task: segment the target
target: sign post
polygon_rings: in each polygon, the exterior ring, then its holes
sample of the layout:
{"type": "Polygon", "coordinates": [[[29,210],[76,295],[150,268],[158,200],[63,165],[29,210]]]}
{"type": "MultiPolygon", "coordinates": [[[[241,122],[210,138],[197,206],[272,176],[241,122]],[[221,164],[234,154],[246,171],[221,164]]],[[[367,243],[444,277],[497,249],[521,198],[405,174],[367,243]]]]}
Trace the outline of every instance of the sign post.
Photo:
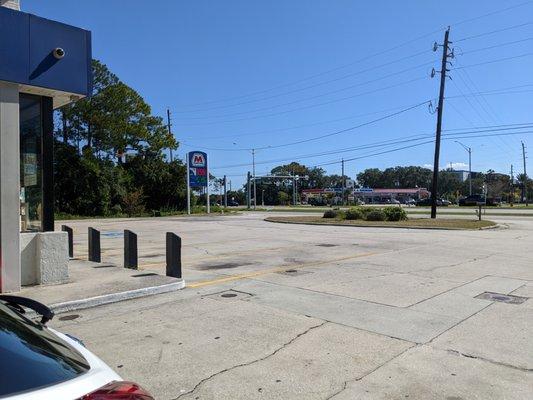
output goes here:
{"type": "Polygon", "coordinates": [[[190,215],[190,188],[196,187],[199,188],[206,188],[206,207],[207,213],[210,213],[210,203],[209,198],[210,194],[209,187],[209,174],[207,156],[206,152],[195,151],[187,153],[187,210],[190,215]]]}
{"type": "Polygon", "coordinates": [[[190,183],[189,174],[190,176],[189,167],[189,153],[187,153],[186,156],[186,169],[187,173],[186,173],[187,193],[187,214],[189,215],[191,214],[190,205],[190,183]]]}

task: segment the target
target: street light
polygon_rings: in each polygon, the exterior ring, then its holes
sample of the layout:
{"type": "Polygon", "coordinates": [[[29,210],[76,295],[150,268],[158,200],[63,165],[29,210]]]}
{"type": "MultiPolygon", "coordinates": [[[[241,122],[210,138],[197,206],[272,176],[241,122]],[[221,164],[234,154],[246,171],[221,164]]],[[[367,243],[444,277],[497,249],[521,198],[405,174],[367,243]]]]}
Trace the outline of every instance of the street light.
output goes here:
{"type": "Polygon", "coordinates": [[[469,194],[471,197],[472,193],[472,178],[471,159],[471,155],[472,151],[471,147],[469,147],[465,145],[459,141],[455,141],[455,143],[457,143],[460,145],[468,152],[469,156],[469,194]]]}

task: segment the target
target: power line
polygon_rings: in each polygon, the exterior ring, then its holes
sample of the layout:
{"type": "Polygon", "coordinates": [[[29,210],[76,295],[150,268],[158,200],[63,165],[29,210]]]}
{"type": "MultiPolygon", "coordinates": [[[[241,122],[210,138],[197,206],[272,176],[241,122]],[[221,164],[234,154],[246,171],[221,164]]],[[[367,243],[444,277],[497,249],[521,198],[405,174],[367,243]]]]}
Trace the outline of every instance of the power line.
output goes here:
{"type": "MultiPolygon", "coordinates": [[[[253,149],[257,150],[270,149],[290,146],[298,144],[310,142],[337,135],[347,132],[385,120],[404,113],[429,103],[429,101],[425,101],[420,103],[413,105],[396,112],[388,114],[384,116],[347,128],[322,135],[300,140],[276,145],[262,146],[254,146],[253,149]]],[[[227,151],[249,151],[253,148],[247,148],[233,149],[212,149],[210,150],[227,151]]],[[[209,150],[209,148],[202,148],[209,150]]]]}
{"type": "MultiPolygon", "coordinates": [[[[278,85],[265,89],[249,93],[242,95],[196,103],[185,105],[181,105],[180,108],[185,108],[236,100],[270,92],[275,90],[311,80],[318,77],[349,67],[401,48],[418,41],[443,31],[444,27],[436,30],[426,33],[412,39],[408,40],[386,49],[369,55],[356,60],[352,62],[317,73],[308,76],[294,81],[278,85]]],[[[512,10],[532,3],[532,1],[528,1],[503,8],[484,14],[470,18],[451,24],[451,26],[457,26],[512,10]]],[[[503,28],[507,30],[516,28],[517,26],[503,28]]],[[[486,35],[497,32],[486,33],[480,35],[486,35]]],[[[461,40],[467,40],[471,38],[465,38],[461,40]]],[[[526,25],[531,23],[521,24],[526,25]]]]}
{"type": "MultiPolygon", "coordinates": [[[[364,150],[379,147],[385,147],[398,144],[427,139],[433,137],[433,133],[426,133],[424,134],[417,134],[394,139],[390,139],[352,147],[347,147],[324,152],[314,153],[275,159],[265,160],[256,162],[256,165],[266,164],[308,158],[344,153],[357,150],[364,150]]],[[[487,134],[491,132],[503,132],[498,135],[518,135],[530,131],[510,132],[504,132],[503,131],[528,129],[533,128],[533,122],[529,123],[497,125],[478,127],[472,130],[467,130],[470,128],[459,128],[444,130],[442,131],[451,133],[443,133],[443,136],[456,139],[459,138],[475,138],[492,136],[487,134]]],[[[242,167],[253,165],[249,163],[241,163],[232,165],[216,166],[211,169],[218,169],[242,167]]]]}
{"type": "MultiPolygon", "coordinates": [[[[227,120],[217,121],[201,124],[193,124],[192,126],[198,126],[211,125],[231,122],[235,122],[258,119],[287,114],[290,113],[331,104],[375,93],[402,86],[407,84],[426,79],[426,77],[421,77],[412,79],[395,84],[379,88],[349,96],[324,102],[296,108],[279,112],[243,118],[227,120]]],[[[192,125],[184,125],[186,126],[190,126],[192,125]]]]}
{"type": "Polygon", "coordinates": [[[451,71],[456,70],[474,67],[489,64],[505,61],[521,58],[533,55],[533,52],[528,52],[530,53],[526,53],[514,56],[497,59],[474,64],[465,65],[457,67],[451,68],[451,71]]]}
{"type": "Polygon", "coordinates": [[[414,70],[418,69],[424,66],[433,65],[434,60],[427,62],[392,73],[370,80],[334,90],[316,95],[295,100],[290,102],[277,104],[272,106],[266,107],[240,112],[228,114],[198,117],[183,118],[182,120],[192,120],[210,118],[221,118],[234,116],[247,114],[257,112],[270,110],[281,107],[296,104],[301,102],[315,99],[355,88],[361,86],[376,82],[414,70]]]}
{"type": "Polygon", "coordinates": [[[456,26],[475,21],[484,18],[505,12],[514,9],[527,5],[529,5],[533,3],[533,1],[529,0],[524,2],[520,3],[501,9],[497,10],[478,16],[463,20],[454,24],[452,24],[452,26],[456,26]]]}
{"type": "Polygon", "coordinates": [[[529,37],[523,39],[506,42],[486,47],[461,52],[460,56],[461,55],[469,54],[473,53],[492,49],[506,46],[525,42],[533,40],[533,37],[529,37]]]}
{"type": "Polygon", "coordinates": [[[515,29],[529,25],[531,25],[533,22],[529,21],[531,22],[527,22],[507,27],[478,34],[470,36],[455,40],[454,43],[458,43],[460,42],[478,38],[481,37],[498,33],[515,29]]]}
{"type": "Polygon", "coordinates": [[[344,75],[339,77],[300,88],[288,91],[265,97],[260,98],[238,103],[214,107],[176,112],[179,113],[187,113],[207,111],[211,110],[234,107],[267,100],[299,92],[331,83],[335,82],[355,76],[387,66],[392,65],[401,61],[422,55],[427,53],[427,49],[419,52],[406,56],[381,64],[364,69],[363,70],[344,75]]]}

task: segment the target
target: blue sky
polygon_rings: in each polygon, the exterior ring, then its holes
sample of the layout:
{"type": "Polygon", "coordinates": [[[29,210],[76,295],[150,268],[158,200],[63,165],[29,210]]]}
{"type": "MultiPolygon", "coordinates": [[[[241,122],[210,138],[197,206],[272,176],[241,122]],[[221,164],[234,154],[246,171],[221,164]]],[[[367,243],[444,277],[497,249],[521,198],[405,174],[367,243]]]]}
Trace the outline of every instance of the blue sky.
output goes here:
{"type": "MultiPolygon", "coordinates": [[[[125,82],[134,88],[151,104],[154,114],[164,116],[168,106],[172,112],[174,134],[182,144],[177,154],[183,158],[186,151],[207,149],[215,176],[227,174],[236,186],[242,183],[251,162],[251,151],[239,149],[264,148],[256,152],[258,175],[288,161],[270,162],[274,160],[297,159],[308,166],[324,164],[328,173],[340,173],[340,159],[360,158],[346,163],[346,174],[352,177],[365,168],[404,165],[433,165],[433,143],[374,156],[369,155],[420,142],[406,142],[319,156],[318,154],[417,135],[434,134],[436,117],[424,105],[375,123],[324,138],[282,147],[275,146],[326,135],[371,121],[437,97],[439,80],[429,76],[432,68],[440,69],[440,51],[432,52],[433,41],[442,42],[445,27],[451,25],[450,35],[456,55],[453,67],[466,67],[449,72],[452,78],[447,83],[443,130],[533,122],[531,93],[533,58],[533,2],[487,0],[477,1],[451,0],[445,3],[432,1],[276,0],[175,1],[63,0],[22,0],[22,10],[85,28],[93,31],[93,56],[106,64],[125,82]],[[475,93],[520,86],[510,91],[522,93],[471,95],[475,93]],[[493,63],[485,62],[525,55],[493,63]]],[[[512,163],[517,171],[522,171],[521,141],[532,143],[533,133],[516,135],[472,138],[476,134],[464,134],[460,141],[473,149],[473,170],[508,172],[512,163]]],[[[441,166],[453,164],[458,170],[469,161],[466,151],[451,139],[442,143],[441,166]]]]}

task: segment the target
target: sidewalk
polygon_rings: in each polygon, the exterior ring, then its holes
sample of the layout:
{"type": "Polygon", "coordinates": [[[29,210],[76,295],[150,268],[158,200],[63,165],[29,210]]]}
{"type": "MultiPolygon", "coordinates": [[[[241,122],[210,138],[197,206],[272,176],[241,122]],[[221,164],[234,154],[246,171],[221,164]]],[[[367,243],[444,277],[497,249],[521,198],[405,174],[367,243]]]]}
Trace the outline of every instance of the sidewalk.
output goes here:
{"type": "Polygon", "coordinates": [[[48,305],[57,313],[92,307],[124,300],[168,292],[185,288],[185,280],[165,276],[149,270],[139,270],[127,269],[108,263],[97,263],[75,259],[69,261],[69,282],[64,284],[25,287],[15,295],[28,297],[48,305]]]}

